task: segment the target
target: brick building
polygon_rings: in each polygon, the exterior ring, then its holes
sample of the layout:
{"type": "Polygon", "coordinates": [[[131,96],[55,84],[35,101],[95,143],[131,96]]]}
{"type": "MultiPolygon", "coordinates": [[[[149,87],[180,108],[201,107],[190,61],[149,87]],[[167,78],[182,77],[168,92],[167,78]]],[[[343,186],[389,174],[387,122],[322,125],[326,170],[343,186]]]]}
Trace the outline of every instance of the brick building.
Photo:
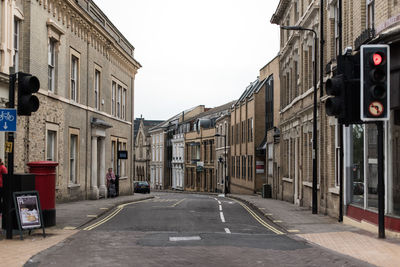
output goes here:
{"type": "Polygon", "coordinates": [[[256,149],[263,143],[265,135],[265,89],[267,79],[261,79],[259,76],[255,81],[250,84],[232,107],[231,110],[230,153],[231,157],[230,166],[231,168],[230,173],[231,177],[230,182],[230,192],[235,193],[241,193],[250,194],[261,191],[262,185],[266,182],[265,171],[265,155],[263,150],[256,149]]]}
{"type": "Polygon", "coordinates": [[[220,136],[216,136],[215,147],[216,152],[215,169],[215,174],[217,181],[217,188],[218,192],[223,192],[228,193],[230,186],[229,180],[230,181],[230,148],[231,148],[230,143],[230,123],[231,121],[230,112],[216,119],[216,135],[220,136]]]}
{"type": "Polygon", "coordinates": [[[15,172],[27,172],[27,162],[48,160],[58,162],[56,181],[56,196],[59,201],[105,197],[107,192],[105,185],[105,174],[108,167],[113,167],[115,172],[120,175],[119,188],[121,194],[128,194],[132,192],[133,167],[131,158],[124,160],[117,160],[117,150],[127,150],[129,156],[133,155],[133,123],[134,81],[136,73],[141,66],[134,58],[134,48],[113,25],[96,5],[91,0],[82,0],[76,1],[35,0],[31,1],[18,1],[20,14],[15,17],[15,37],[18,42],[18,70],[36,75],[42,84],[38,94],[40,102],[40,109],[29,117],[19,117],[15,148],[15,172]]]}

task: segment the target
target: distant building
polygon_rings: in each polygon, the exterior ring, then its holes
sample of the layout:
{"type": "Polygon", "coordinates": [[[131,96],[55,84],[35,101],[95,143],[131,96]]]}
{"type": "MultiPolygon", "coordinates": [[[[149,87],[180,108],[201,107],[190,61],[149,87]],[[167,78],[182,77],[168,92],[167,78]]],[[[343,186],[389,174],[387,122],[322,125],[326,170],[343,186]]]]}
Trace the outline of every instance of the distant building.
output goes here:
{"type": "Polygon", "coordinates": [[[134,181],[146,181],[150,182],[150,172],[151,150],[151,144],[150,135],[148,132],[149,128],[153,127],[156,125],[161,123],[163,121],[151,120],[146,120],[143,118],[136,118],[134,124],[134,136],[135,140],[134,147],[134,181]]]}
{"type": "Polygon", "coordinates": [[[216,128],[215,130],[216,120],[220,117],[229,114],[229,110],[234,102],[230,102],[218,107],[210,109],[182,123],[187,130],[185,134],[185,191],[212,192],[217,192],[217,181],[215,173],[215,140],[216,128]]]}
{"type": "Polygon", "coordinates": [[[265,134],[265,89],[267,79],[262,79],[258,78],[249,85],[231,109],[231,166],[231,172],[230,189],[232,193],[237,193],[252,194],[261,191],[262,185],[266,182],[265,173],[265,154],[263,150],[257,150],[264,140],[265,134]]]}

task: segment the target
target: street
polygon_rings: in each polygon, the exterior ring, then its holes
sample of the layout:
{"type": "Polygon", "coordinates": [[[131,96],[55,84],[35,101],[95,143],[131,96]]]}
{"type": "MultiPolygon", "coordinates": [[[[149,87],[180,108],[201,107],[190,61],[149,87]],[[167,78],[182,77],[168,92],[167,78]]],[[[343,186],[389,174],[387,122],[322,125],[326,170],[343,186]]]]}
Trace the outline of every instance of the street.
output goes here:
{"type": "Polygon", "coordinates": [[[270,266],[274,265],[283,266],[369,266],[367,263],[309,244],[302,240],[293,238],[286,232],[237,201],[232,199],[210,195],[171,193],[157,193],[155,198],[137,202],[121,205],[96,221],[84,227],[81,231],[55,246],[40,253],[30,259],[24,266],[188,266],[270,266]]]}

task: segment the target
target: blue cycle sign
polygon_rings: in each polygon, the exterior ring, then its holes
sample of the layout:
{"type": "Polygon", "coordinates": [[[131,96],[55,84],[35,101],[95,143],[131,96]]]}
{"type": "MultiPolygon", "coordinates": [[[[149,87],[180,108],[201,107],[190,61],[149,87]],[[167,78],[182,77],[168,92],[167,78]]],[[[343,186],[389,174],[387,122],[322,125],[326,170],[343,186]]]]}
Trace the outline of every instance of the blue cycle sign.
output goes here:
{"type": "Polygon", "coordinates": [[[7,132],[14,132],[16,131],[16,127],[17,115],[16,109],[0,109],[0,131],[7,132]]]}

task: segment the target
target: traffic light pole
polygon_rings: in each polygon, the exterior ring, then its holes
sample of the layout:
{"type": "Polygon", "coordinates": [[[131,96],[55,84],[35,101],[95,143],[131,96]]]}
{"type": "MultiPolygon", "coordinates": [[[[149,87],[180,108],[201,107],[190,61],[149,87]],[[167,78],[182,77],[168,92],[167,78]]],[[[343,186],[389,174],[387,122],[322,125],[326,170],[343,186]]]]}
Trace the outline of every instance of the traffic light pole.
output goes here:
{"type": "Polygon", "coordinates": [[[379,238],[385,238],[385,231],[384,204],[385,193],[384,190],[384,153],[383,148],[384,144],[384,130],[383,121],[377,121],[376,123],[378,131],[378,220],[379,234],[379,238]]]}
{"type": "MultiPolygon", "coordinates": [[[[13,229],[12,210],[12,188],[14,167],[14,132],[8,132],[8,141],[11,146],[11,150],[7,154],[7,158],[8,174],[4,177],[3,175],[4,183],[4,204],[3,204],[5,208],[4,213],[5,219],[6,239],[13,239],[12,227],[13,229]]],[[[9,99],[8,108],[15,108],[15,83],[17,74],[13,73],[14,72],[12,68],[10,68],[9,85],[9,99]]]]}

